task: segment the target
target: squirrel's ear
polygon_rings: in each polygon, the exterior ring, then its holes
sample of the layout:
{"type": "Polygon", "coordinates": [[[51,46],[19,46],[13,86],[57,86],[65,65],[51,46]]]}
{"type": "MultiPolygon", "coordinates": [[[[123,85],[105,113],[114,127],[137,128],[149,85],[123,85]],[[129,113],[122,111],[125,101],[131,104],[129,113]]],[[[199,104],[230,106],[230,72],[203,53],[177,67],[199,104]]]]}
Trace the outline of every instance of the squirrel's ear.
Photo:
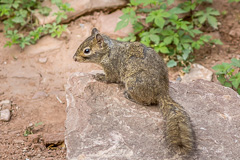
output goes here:
{"type": "Polygon", "coordinates": [[[90,34],[95,35],[99,33],[99,31],[95,28],[93,28],[92,31],[92,33],[90,34]]]}
{"type": "Polygon", "coordinates": [[[100,48],[101,47],[103,46],[103,39],[102,34],[101,36],[98,32],[96,35],[97,44],[98,43],[100,48]]]}

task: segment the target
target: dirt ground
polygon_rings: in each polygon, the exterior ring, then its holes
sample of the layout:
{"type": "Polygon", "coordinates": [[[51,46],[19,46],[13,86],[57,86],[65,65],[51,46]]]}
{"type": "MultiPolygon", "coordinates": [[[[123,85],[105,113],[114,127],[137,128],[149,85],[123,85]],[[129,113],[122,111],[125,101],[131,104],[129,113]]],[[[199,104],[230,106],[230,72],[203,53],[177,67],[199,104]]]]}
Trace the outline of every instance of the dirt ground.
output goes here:
{"type": "MultiPolygon", "coordinates": [[[[88,72],[95,69],[100,69],[100,67],[93,64],[80,64],[73,61],[72,57],[81,42],[88,36],[99,14],[95,14],[79,18],[69,24],[68,31],[60,39],[54,39],[48,36],[43,37],[36,45],[30,46],[23,50],[16,46],[9,48],[2,48],[7,40],[4,36],[3,32],[0,32],[0,102],[4,100],[10,100],[12,103],[2,107],[1,109],[7,108],[11,110],[11,120],[8,122],[0,122],[0,159],[65,159],[66,155],[66,149],[64,145],[64,122],[66,118],[65,108],[66,109],[65,91],[64,87],[69,76],[75,72],[88,72]],[[27,136],[23,135],[27,131],[34,133],[27,136]],[[39,123],[41,125],[34,126],[39,123]]],[[[213,30],[208,27],[204,28],[206,33],[212,35],[216,38],[220,38],[225,45],[219,46],[206,46],[194,53],[196,58],[195,62],[200,64],[211,70],[211,67],[222,62],[230,62],[231,57],[240,58],[240,3],[229,4],[226,0],[221,0],[221,3],[214,3],[214,7],[221,11],[227,11],[226,15],[218,16],[219,24],[219,30],[213,30]]],[[[181,68],[174,68],[169,71],[170,80],[174,80],[178,76],[181,68]]],[[[212,79],[217,83],[216,78],[212,79]]],[[[0,24],[0,29],[4,27],[0,24]]]]}

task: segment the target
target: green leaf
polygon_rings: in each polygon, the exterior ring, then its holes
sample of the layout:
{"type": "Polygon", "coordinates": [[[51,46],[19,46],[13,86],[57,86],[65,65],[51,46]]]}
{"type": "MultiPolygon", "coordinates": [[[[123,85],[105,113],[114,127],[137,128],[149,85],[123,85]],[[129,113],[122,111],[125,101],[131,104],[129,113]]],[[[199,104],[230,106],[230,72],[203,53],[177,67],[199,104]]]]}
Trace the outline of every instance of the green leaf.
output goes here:
{"type": "Polygon", "coordinates": [[[220,74],[226,74],[232,69],[232,65],[228,63],[224,63],[216,65],[213,67],[211,68],[215,70],[217,75],[220,74]]]}
{"type": "Polygon", "coordinates": [[[206,22],[207,19],[207,21],[212,27],[216,29],[218,24],[217,23],[217,19],[213,16],[217,16],[221,14],[216,10],[212,9],[214,8],[207,7],[205,11],[200,11],[195,13],[194,16],[194,17],[198,17],[198,20],[200,24],[202,24],[206,22]]]}
{"type": "Polygon", "coordinates": [[[212,16],[208,16],[207,19],[208,23],[215,29],[219,28],[216,26],[218,25],[217,20],[216,18],[212,16]]]}
{"type": "Polygon", "coordinates": [[[52,0],[50,1],[54,4],[58,4],[62,3],[62,0],[52,0]]]}
{"type": "Polygon", "coordinates": [[[218,81],[219,81],[223,86],[226,81],[226,79],[224,75],[225,74],[221,74],[217,76],[218,81]]]}
{"type": "Polygon", "coordinates": [[[232,84],[228,82],[225,82],[223,85],[227,87],[232,88],[232,84]]]}
{"type": "Polygon", "coordinates": [[[40,8],[39,9],[39,13],[45,16],[48,16],[49,14],[52,10],[51,8],[47,7],[42,7],[40,8]]]}
{"type": "Polygon", "coordinates": [[[177,66],[177,62],[173,60],[171,60],[167,63],[167,67],[171,68],[177,66]]]}
{"type": "Polygon", "coordinates": [[[158,44],[160,40],[159,36],[157,35],[152,34],[152,35],[149,36],[149,37],[151,40],[152,41],[156,44],[158,44]]]}
{"type": "Polygon", "coordinates": [[[118,22],[116,27],[115,30],[116,31],[126,27],[129,23],[129,18],[127,14],[125,14],[120,17],[121,21],[118,22]]]}
{"type": "Polygon", "coordinates": [[[140,12],[148,13],[154,10],[150,8],[143,8],[138,10],[140,12]]]}
{"type": "Polygon", "coordinates": [[[240,0],[229,0],[228,2],[232,3],[233,2],[240,2],[240,0]]]}
{"type": "Polygon", "coordinates": [[[191,68],[191,66],[189,65],[186,67],[185,67],[182,69],[184,73],[189,73],[191,68]]]}
{"type": "Polygon", "coordinates": [[[156,18],[154,22],[156,22],[154,23],[162,29],[164,27],[165,21],[163,18],[159,17],[160,18],[156,18]]]}
{"type": "Polygon", "coordinates": [[[229,79],[232,83],[233,86],[237,89],[239,87],[240,81],[240,72],[236,74],[229,79]]]}
{"type": "Polygon", "coordinates": [[[167,36],[169,37],[165,37],[164,40],[163,40],[166,45],[168,45],[172,43],[173,39],[173,37],[171,36],[167,36]]]}
{"type": "Polygon", "coordinates": [[[26,22],[24,18],[22,17],[14,17],[12,20],[13,22],[21,24],[23,26],[25,23],[26,25],[26,22]]]}
{"type": "Polygon", "coordinates": [[[184,49],[183,52],[183,56],[182,54],[183,60],[188,60],[186,59],[190,56],[188,55],[192,52],[188,49],[184,49]]]}
{"type": "Polygon", "coordinates": [[[219,39],[215,39],[211,40],[211,44],[212,43],[219,45],[223,45],[222,41],[219,39]]]}
{"type": "Polygon", "coordinates": [[[240,60],[235,59],[237,58],[232,58],[231,61],[233,66],[238,67],[240,68],[240,60]]]}
{"type": "Polygon", "coordinates": [[[152,22],[154,19],[154,17],[152,16],[147,16],[146,19],[146,23],[152,22]]]}
{"type": "Polygon", "coordinates": [[[217,16],[221,14],[216,10],[215,10],[212,8],[208,7],[206,10],[206,11],[209,15],[213,15],[217,16]]]}
{"type": "Polygon", "coordinates": [[[170,5],[174,3],[174,0],[167,0],[168,5],[170,5]]]}
{"type": "Polygon", "coordinates": [[[174,44],[177,45],[179,44],[179,39],[177,37],[174,37],[173,41],[174,39],[174,44]]]}
{"type": "Polygon", "coordinates": [[[201,16],[198,18],[198,19],[200,23],[201,24],[202,24],[207,20],[207,16],[205,15],[201,16]]]}
{"type": "Polygon", "coordinates": [[[165,54],[170,52],[169,51],[168,48],[167,48],[165,43],[161,43],[155,47],[154,48],[156,52],[160,52],[165,54]]]}
{"type": "Polygon", "coordinates": [[[188,12],[178,7],[173,7],[175,8],[170,9],[168,12],[172,14],[180,14],[188,12]]]}
{"type": "Polygon", "coordinates": [[[161,53],[169,53],[169,51],[167,47],[165,45],[164,47],[160,47],[159,50],[161,53]]]}
{"type": "Polygon", "coordinates": [[[196,34],[200,34],[203,33],[203,32],[197,29],[195,29],[191,31],[196,34]]]}
{"type": "Polygon", "coordinates": [[[237,92],[240,96],[240,88],[239,89],[238,87],[237,92]]]}

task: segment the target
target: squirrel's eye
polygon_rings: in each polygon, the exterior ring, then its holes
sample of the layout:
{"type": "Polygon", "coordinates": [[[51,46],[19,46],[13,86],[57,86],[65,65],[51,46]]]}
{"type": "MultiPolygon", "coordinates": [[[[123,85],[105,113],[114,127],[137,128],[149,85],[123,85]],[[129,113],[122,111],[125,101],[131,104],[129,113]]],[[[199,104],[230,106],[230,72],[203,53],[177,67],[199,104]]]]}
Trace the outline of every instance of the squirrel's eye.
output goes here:
{"type": "Polygon", "coordinates": [[[86,54],[89,54],[90,53],[90,49],[88,48],[84,50],[85,55],[86,54]]]}

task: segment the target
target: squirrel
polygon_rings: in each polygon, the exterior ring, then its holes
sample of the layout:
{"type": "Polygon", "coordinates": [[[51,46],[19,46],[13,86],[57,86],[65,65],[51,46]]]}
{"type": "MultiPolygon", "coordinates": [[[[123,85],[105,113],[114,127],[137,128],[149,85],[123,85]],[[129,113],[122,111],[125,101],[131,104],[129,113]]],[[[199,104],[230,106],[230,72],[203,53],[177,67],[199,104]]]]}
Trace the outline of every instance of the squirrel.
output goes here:
{"type": "Polygon", "coordinates": [[[112,39],[105,35],[99,33],[99,31],[94,27],[91,34],[79,47],[73,57],[74,61],[80,62],[95,63],[102,66],[105,74],[98,74],[94,76],[95,79],[106,83],[119,83],[123,84],[125,88],[124,95],[126,98],[136,103],[143,105],[159,105],[163,116],[165,120],[165,128],[166,140],[173,150],[182,155],[188,155],[193,152],[195,144],[194,134],[189,117],[183,108],[170,97],[169,92],[169,86],[168,69],[162,58],[151,48],[147,47],[139,42],[123,42],[112,39]]]}

